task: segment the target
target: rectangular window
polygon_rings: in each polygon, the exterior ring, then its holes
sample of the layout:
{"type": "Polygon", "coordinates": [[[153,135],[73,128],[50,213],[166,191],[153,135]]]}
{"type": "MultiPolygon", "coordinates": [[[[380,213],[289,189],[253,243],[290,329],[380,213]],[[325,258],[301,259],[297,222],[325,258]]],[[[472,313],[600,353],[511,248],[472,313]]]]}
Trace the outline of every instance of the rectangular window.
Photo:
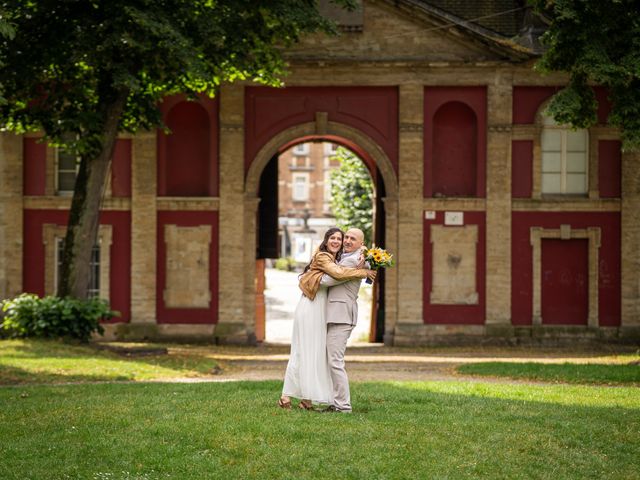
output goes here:
{"type": "Polygon", "coordinates": [[[56,148],[56,189],[58,194],[62,194],[64,195],[73,193],[77,174],[79,168],[80,158],[76,155],[61,148],[56,148]]]}
{"type": "Polygon", "coordinates": [[[309,144],[307,143],[300,143],[302,144],[298,144],[293,147],[293,151],[294,155],[300,156],[304,156],[309,154],[309,144]]]}
{"type": "Polygon", "coordinates": [[[309,179],[308,175],[302,174],[297,174],[292,177],[293,182],[292,187],[292,199],[295,201],[304,201],[308,200],[309,196],[309,179]]]}
{"type": "Polygon", "coordinates": [[[542,163],[542,193],[554,194],[585,194],[588,190],[588,175],[587,134],[586,130],[573,131],[565,128],[544,128],[541,137],[542,163]]]}
{"type": "Polygon", "coordinates": [[[332,156],[336,154],[338,147],[338,145],[334,143],[326,142],[324,144],[324,151],[326,156],[332,156]]]}
{"type": "MultiPolygon", "coordinates": [[[[88,295],[90,298],[99,296],[100,292],[100,247],[99,244],[93,247],[91,255],[90,266],[90,281],[88,291],[88,295]]],[[[61,271],[63,250],[64,246],[64,238],[56,238],[55,274],[55,279],[56,291],[58,290],[60,278],[59,272],[61,271]]]]}

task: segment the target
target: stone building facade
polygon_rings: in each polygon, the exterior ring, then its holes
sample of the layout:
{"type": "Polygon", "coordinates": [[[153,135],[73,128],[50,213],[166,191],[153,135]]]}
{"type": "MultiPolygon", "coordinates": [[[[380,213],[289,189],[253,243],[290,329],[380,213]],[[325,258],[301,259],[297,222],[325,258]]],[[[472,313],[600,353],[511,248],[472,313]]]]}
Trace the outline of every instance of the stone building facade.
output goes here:
{"type": "MultiPolygon", "coordinates": [[[[447,7],[461,2],[364,0],[361,13],[347,19],[341,37],[311,36],[286,52],[291,65],[285,88],[275,89],[249,84],[224,85],[216,98],[190,103],[179,97],[167,99],[161,107],[173,135],[152,131],[119,140],[103,204],[99,245],[100,276],[113,306],[123,317],[108,326],[108,333],[122,338],[163,337],[214,338],[221,342],[253,343],[256,338],[256,309],[260,283],[256,281],[256,253],[264,240],[258,220],[262,172],[275,155],[301,142],[327,141],[349,147],[372,168],[378,186],[377,241],[397,256],[397,266],[386,271],[378,283],[378,336],[390,345],[431,343],[460,337],[477,343],[492,337],[532,341],[543,338],[594,339],[638,339],[640,332],[640,198],[639,154],[621,151],[619,133],[607,125],[607,92],[595,87],[599,105],[598,126],[578,133],[554,124],[544,115],[545,103],[567,80],[562,75],[540,75],[532,69],[536,57],[532,23],[526,24],[527,15],[502,15],[506,25],[478,23],[479,13],[447,7]]],[[[32,137],[3,134],[0,147],[0,294],[5,298],[22,292],[51,293],[55,280],[55,241],[67,219],[70,197],[60,190],[61,156],[32,137]]],[[[489,2],[507,11],[519,2],[489,2]]],[[[465,2],[468,8],[488,2],[465,2]]]]}

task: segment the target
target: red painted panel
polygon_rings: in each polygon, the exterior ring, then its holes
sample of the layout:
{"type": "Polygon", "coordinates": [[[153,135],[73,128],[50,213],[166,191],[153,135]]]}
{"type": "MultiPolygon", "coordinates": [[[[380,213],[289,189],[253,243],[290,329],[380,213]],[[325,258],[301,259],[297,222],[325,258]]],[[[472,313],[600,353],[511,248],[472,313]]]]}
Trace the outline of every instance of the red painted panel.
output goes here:
{"type": "Polygon", "coordinates": [[[539,227],[550,229],[559,229],[561,224],[569,224],[573,229],[593,227],[601,227],[601,246],[599,250],[599,325],[604,326],[619,326],[621,310],[621,246],[620,213],[616,212],[513,212],[512,217],[512,321],[514,325],[530,325],[532,321],[532,247],[530,241],[530,227],[539,227]]]}
{"type": "MultiPolygon", "coordinates": [[[[454,155],[461,156],[470,154],[457,151],[459,140],[451,133],[446,133],[447,139],[441,140],[438,136],[455,128],[462,128],[469,135],[469,118],[466,114],[461,117],[447,113],[444,117],[450,117],[447,122],[449,126],[437,126],[435,122],[437,113],[443,105],[453,102],[462,104],[475,114],[476,128],[475,142],[476,146],[475,189],[473,194],[478,197],[485,197],[486,135],[486,87],[429,87],[425,89],[424,124],[425,131],[424,154],[424,197],[432,197],[436,192],[434,182],[439,181],[435,176],[436,169],[439,175],[442,170],[434,160],[434,156],[437,151],[442,160],[438,159],[438,163],[454,155]]],[[[452,171],[447,173],[443,180],[452,181],[452,175],[456,173],[452,171]]],[[[473,142],[465,142],[466,147],[473,142]]],[[[457,175],[463,175],[459,170],[457,175]]]]}
{"type": "Polygon", "coordinates": [[[535,87],[521,86],[513,88],[513,108],[512,112],[514,124],[531,124],[535,123],[535,116],[541,105],[545,101],[562,88],[561,86],[543,87],[535,87]]]}
{"type": "Polygon", "coordinates": [[[209,129],[207,112],[198,103],[184,101],[174,106],[167,116],[166,124],[172,132],[166,139],[166,155],[164,193],[169,196],[207,196],[209,187],[209,166],[208,162],[210,145],[208,135],[209,129]]]}
{"type": "Polygon", "coordinates": [[[542,239],[542,267],[541,272],[542,282],[541,291],[542,323],[560,325],[588,325],[588,240],[584,239],[565,240],[551,239],[542,239]]]}
{"type": "Polygon", "coordinates": [[[533,141],[529,140],[514,140],[512,143],[512,197],[517,198],[531,198],[532,190],[533,179],[532,175],[533,155],[533,141]]]}
{"type": "MultiPolygon", "coordinates": [[[[513,88],[513,108],[512,115],[514,124],[531,124],[535,123],[535,116],[542,104],[554,94],[563,88],[562,86],[541,87],[537,86],[519,86],[513,88]]],[[[611,109],[611,103],[608,99],[608,92],[602,87],[594,87],[594,91],[598,105],[597,115],[598,119],[598,123],[605,124],[611,109]]]]}
{"type": "MultiPolygon", "coordinates": [[[[23,243],[24,247],[23,256],[23,291],[29,293],[33,293],[44,297],[45,286],[44,259],[45,254],[42,233],[42,223],[58,223],[60,215],[64,218],[63,223],[66,223],[66,214],[58,211],[49,211],[49,216],[54,217],[47,221],[43,219],[43,211],[24,210],[23,215],[23,243]]],[[[47,217],[46,212],[44,216],[47,217]]]]}
{"type": "Polygon", "coordinates": [[[599,140],[598,145],[599,193],[601,197],[610,198],[619,198],[621,194],[621,142],[617,140],[599,140]]]}
{"type": "Polygon", "coordinates": [[[175,95],[165,99],[161,106],[165,123],[173,133],[167,135],[158,129],[157,153],[158,157],[158,196],[217,196],[219,187],[218,136],[218,101],[201,95],[197,102],[187,101],[184,95],[175,95]]]}
{"type": "MultiPolygon", "coordinates": [[[[130,321],[131,290],[130,286],[131,246],[131,213],[124,211],[103,211],[100,216],[100,224],[112,224],[112,236],[110,270],[110,303],[112,308],[121,312],[122,316],[113,320],[113,322],[126,322],[130,321]]],[[[24,210],[24,225],[23,290],[43,296],[45,291],[44,249],[42,231],[44,224],[66,225],[68,218],[68,212],[59,210],[24,210]]]]}
{"type": "Polygon", "coordinates": [[[440,107],[433,117],[432,185],[433,195],[438,196],[452,196],[471,197],[476,195],[477,135],[477,122],[475,114],[466,104],[459,102],[448,102],[440,107]]]}
{"type": "Polygon", "coordinates": [[[245,91],[245,116],[246,120],[245,143],[245,173],[261,147],[278,133],[296,125],[315,121],[315,112],[327,112],[329,121],[341,123],[355,128],[371,138],[385,151],[396,171],[398,158],[398,93],[396,87],[290,87],[279,89],[264,87],[248,87],[245,91]]]}
{"type": "Polygon", "coordinates": [[[116,143],[112,163],[112,197],[131,197],[131,139],[118,139],[116,143]]]}
{"type": "Polygon", "coordinates": [[[23,187],[24,195],[45,195],[46,173],[46,143],[39,143],[37,138],[23,138],[23,165],[24,185],[23,187]]]}
{"type": "Polygon", "coordinates": [[[430,297],[432,278],[432,246],[430,238],[430,225],[444,225],[444,212],[437,211],[435,220],[425,220],[423,236],[424,240],[423,297],[423,305],[424,323],[429,324],[485,324],[485,293],[486,285],[485,274],[486,270],[485,257],[486,242],[485,225],[485,212],[464,212],[464,220],[467,225],[478,225],[478,237],[476,263],[477,267],[476,282],[479,297],[477,305],[430,305],[430,297]]]}
{"type": "Polygon", "coordinates": [[[597,113],[598,123],[602,124],[606,124],[612,107],[612,104],[608,97],[608,90],[603,87],[593,87],[594,91],[598,105],[597,113]]]}
{"type": "Polygon", "coordinates": [[[209,324],[218,322],[218,211],[158,211],[157,242],[157,302],[156,311],[158,323],[189,324],[209,324]],[[166,245],[164,241],[164,227],[167,223],[182,226],[191,226],[210,225],[212,230],[210,249],[210,278],[211,300],[209,309],[166,308],[164,304],[163,293],[166,283],[166,245]]]}

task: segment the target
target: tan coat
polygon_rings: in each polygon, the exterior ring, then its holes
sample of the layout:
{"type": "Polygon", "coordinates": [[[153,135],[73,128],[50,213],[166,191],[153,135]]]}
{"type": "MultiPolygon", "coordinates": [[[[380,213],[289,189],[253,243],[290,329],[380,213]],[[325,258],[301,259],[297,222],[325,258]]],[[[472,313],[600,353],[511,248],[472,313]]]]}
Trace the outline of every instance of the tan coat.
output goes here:
{"type": "Polygon", "coordinates": [[[314,254],[311,262],[310,269],[301,276],[299,282],[299,287],[302,291],[304,295],[313,300],[319,288],[322,277],[325,273],[338,280],[349,280],[366,278],[367,274],[367,269],[348,268],[340,266],[336,263],[333,255],[327,252],[318,252],[314,254]]]}

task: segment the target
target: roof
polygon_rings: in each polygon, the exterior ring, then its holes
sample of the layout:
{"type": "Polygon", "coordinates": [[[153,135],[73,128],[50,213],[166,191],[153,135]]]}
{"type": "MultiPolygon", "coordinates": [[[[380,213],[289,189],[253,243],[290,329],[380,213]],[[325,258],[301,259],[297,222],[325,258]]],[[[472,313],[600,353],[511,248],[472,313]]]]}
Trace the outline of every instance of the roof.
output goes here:
{"type": "Polygon", "coordinates": [[[519,32],[521,27],[524,15],[526,4],[526,0],[490,0],[476,1],[454,0],[424,0],[420,2],[448,13],[460,19],[482,27],[495,33],[508,38],[516,36],[519,32]]]}
{"type": "Polygon", "coordinates": [[[410,3],[420,7],[430,14],[447,20],[451,23],[473,32],[484,37],[493,39],[504,45],[511,43],[515,46],[524,47],[530,54],[537,55],[542,53],[543,49],[539,39],[546,29],[546,21],[535,13],[526,0],[478,0],[474,1],[462,0],[405,0],[406,3],[410,3]]]}

